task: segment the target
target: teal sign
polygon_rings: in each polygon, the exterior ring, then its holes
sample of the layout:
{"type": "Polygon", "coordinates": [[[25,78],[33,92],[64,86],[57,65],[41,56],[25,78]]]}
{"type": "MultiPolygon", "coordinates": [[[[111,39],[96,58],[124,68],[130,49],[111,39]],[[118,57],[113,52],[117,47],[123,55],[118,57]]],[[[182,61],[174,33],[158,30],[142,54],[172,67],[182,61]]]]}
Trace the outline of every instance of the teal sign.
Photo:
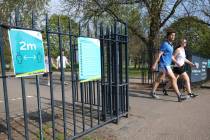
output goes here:
{"type": "Polygon", "coordinates": [[[210,68],[210,59],[208,59],[208,63],[207,68],[210,68]]]}
{"type": "Polygon", "coordinates": [[[12,57],[14,70],[16,77],[21,77],[34,75],[41,74],[45,72],[45,71],[44,50],[42,38],[42,36],[40,32],[28,30],[12,29],[8,30],[8,31],[12,57]]]}
{"type": "Polygon", "coordinates": [[[94,80],[101,79],[101,63],[100,46],[100,41],[97,39],[90,38],[84,37],[79,37],[78,40],[78,51],[79,69],[79,77],[81,82],[85,82],[94,80]]]}
{"type": "Polygon", "coordinates": [[[208,59],[208,63],[207,68],[210,68],[210,59],[208,59]]]}

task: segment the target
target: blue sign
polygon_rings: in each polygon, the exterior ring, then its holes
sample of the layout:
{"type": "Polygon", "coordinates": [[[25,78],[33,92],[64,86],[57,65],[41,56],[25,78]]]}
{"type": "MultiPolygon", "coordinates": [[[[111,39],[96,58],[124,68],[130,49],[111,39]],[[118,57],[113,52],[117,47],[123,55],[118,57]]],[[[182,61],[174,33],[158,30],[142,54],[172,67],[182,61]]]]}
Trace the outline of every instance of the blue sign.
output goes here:
{"type": "Polygon", "coordinates": [[[42,38],[42,36],[40,32],[28,30],[12,29],[8,30],[8,31],[12,57],[14,70],[16,77],[21,77],[33,75],[41,74],[45,72],[45,71],[44,50],[42,38]]]}
{"type": "Polygon", "coordinates": [[[208,59],[208,68],[210,68],[210,59],[208,59]]]}
{"type": "Polygon", "coordinates": [[[90,38],[84,37],[79,37],[78,40],[78,51],[79,69],[79,77],[81,81],[81,82],[85,82],[93,80],[101,79],[101,63],[100,46],[100,41],[97,39],[90,38]]]}
{"type": "Polygon", "coordinates": [[[207,76],[207,68],[208,60],[204,58],[198,56],[192,55],[192,61],[196,66],[197,67],[192,67],[191,76],[191,81],[194,82],[200,82],[206,80],[207,76]]]}

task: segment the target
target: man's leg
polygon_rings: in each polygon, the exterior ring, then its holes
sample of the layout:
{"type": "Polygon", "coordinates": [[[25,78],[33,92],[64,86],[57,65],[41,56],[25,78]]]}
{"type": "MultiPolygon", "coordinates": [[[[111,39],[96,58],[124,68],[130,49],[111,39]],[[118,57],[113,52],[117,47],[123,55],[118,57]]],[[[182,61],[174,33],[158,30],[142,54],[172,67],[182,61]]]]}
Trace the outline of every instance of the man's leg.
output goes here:
{"type": "Polygon", "coordinates": [[[47,85],[50,86],[50,73],[48,71],[47,79],[48,81],[47,85]]]}
{"type": "Polygon", "coordinates": [[[169,76],[171,84],[172,84],[173,89],[174,89],[176,94],[179,95],[180,95],[179,88],[178,90],[177,80],[172,70],[170,69],[168,69],[167,74],[169,76]]]}
{"type": "Polygon", "coordinates": [[[163,72],[159,72],[159,73],[155,80],[153,84],[153,87],[151,92],[151,96],[154,98],[159,98],[159,96],[157,96],[155,92],[156,92],[156,90],[159,85],[161,81],[165,76],[165,73],[163,72]]]}
{"type": "Polygon", "coordinates": [[[178,98],[178,101],[181,102],[181,101],[186,99],[186,97],[181,95],[180,91],[179,91],[177,83],[177,79],[174,74],[172,70],[170,69],[172,68],[168,68],[168,72],[167,73],[171,81],[172,85],[173,88],[178,98]]]}
{"type": "MultiPolygon", "coordinates": [[[[172,85],[171,81],[170,79],[167,83],[166,81],[166,85],[164,87],[163,91],[164,95],[168,95],[167,91],[172,85]]],[[[174,72],[174,74],[177,80],[179,78],[179,74],[175,74],[174,72]]]]}

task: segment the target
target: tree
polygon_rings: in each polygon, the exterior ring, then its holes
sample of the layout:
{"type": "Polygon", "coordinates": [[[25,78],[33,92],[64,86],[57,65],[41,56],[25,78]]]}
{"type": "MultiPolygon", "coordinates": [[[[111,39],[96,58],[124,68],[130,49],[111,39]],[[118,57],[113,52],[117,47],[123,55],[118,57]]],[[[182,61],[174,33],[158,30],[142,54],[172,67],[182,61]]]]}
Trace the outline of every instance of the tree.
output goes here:
{"type": "Polygon", "coordinates": [[[38,15],[43,14],[45,10],[45,6],[48,4],[49,0],[38,0],[40,1],[34,0],[5,0],[1,3],[0,8],[1,9],[0,12],[1,22],[3,22],[7,23],[10,17],[10,16],[14,16],[15,11],[18,11],[21,16],[24,17],[30,16],[30,14],[28,14],[35,10],[38,15]]]}
{"type": "Polygon", "coordinates": [[[157,40],[160,30],[166,23],[174,14],[177,8],[182,2],[184,0],[177,0],[173,1],[169,0],[168,1],[162,0],[123,0],[125,1],[119,0],[82,0],[84,1],[76,0],[65,0],[63,1],[67,3],[66,6],[67,8],[72,9],[73,6],[74,8],[77,16],[80,15],[84,16],[85,18],[89,20],[94,17],[107,17],[106,15],[110,16],[114,19],[116,19],[120,21],[124,21],[131,16],[133,16],[129,14],[129,9],[135,9],[140,12],[140,17],[137,22],[140,22],[139,26],[133,26],[132,24],[128,24],[128,27],[130,31],[134,34],[147,46],[148,50],[149,57],[148,62],[150,67],[152,65],[153,57],[153,49],[157,46],[157,40]],[[142,29],[142,24],[145,20],[148,24],[148,28],[146,30],[142,29]]]}
{"type": "Polygon", "coordinates": [[[190,16],[192,17],[183,17],[174,22],[170,27],[176,29],[177,33],[177,41],[183,36],[187,38],[188,42],[188,49],[193,53],[195,53],[200,55],[203,57],[210,57],[210,53],[209,48],[210,50],[210,44],[209,40],[210,36],[210,28],[206,25],[200,22],[200,21],[201,20],[196,17],[190,16]]]}
{"type": "Polygon", "coordinates": [[[199,22],[203,24],[205,24],[209,26],[210,26],[210,9],[209,11],[210,4],[210,0],[191,0],[191,5],[195,5],[193,6],[197,7],[196,13],[194,15],[198,17],[200,20],[199,22]]]}
{"type": "Polygon", "coordinates": [[[189,14],[186,16],[197,16],[198,18],[200,23],[210,26],[210,0],[190,0],[184,5],[185,11],[189,14]]]}
{"type": "MultiPolygon", "coordinates": [[[[73,20],[68,17],[69,16],[63,15],[57,15],[55,14],[51,16],[49,20],[49,24],[51,31],[55,31],[58,32],[58,20],[60,17],[60,25],[61,31],[65,33],[69,33],[69,21],[70,19],[71,28],[71,32],[73,35],[77,35],[78,33],[79,25],[73,20]]],[[[58,35],[54,35],[49,37],[51,37],[51,47],[52,45],[51,49],[52,49],[51,51],[52,57],[56,58],[59,54],[59,50],[58,45],[59,47],[58,35]]],[[[62,35],[63,48],[66,50],[70,49],[69,48],[69,36],[65,36],[67,35],[63,36],[62,35]]]]}

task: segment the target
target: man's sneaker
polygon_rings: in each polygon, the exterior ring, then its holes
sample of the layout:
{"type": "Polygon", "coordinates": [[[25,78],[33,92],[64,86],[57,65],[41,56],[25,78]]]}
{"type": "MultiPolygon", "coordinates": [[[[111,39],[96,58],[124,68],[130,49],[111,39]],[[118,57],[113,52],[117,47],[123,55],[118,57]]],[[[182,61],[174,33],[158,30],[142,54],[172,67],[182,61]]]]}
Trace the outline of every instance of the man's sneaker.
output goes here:
{"type": "Polygon", "coordinates": [[[186,99],[191,99],[191,96],[187,95],[185,95],[186,99]]]}
{"type": "Polygon", "coordinates": [[[163,94],[166,96],[168,96],[167,90],[165,89],[163,89],[163,94]]]}
{"type": "Polygon", "coordinates": [[[188,95],[193,98],[199,95],[193,93],[189,93],[188,95]]]}
{"type": "Polygon", "coordinates": [[[181,102],[187,99],[187,97],[186,96],[181,94],[181,95],[178,96],[178,102],[181,102]]]}
{"type": "Polygon", "coordinates": [[[149,94],[153,97],[152,98],[158,99],[161,98],[157,95],[156,94],[156,93],[151,93],[149,94]]]}

